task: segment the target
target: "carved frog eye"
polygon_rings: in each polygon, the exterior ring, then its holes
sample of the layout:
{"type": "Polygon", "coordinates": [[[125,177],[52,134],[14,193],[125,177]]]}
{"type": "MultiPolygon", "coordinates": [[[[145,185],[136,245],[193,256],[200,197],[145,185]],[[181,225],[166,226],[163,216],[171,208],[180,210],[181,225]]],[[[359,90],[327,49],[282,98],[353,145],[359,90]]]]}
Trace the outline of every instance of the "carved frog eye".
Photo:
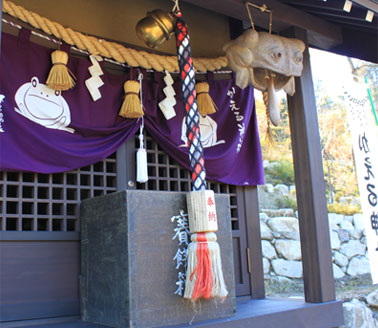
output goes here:
{"type": "Polygon", "coordinates": [[[273,52],[272,55],[273,59],[277,60],[281,59],[282,55],[281,52],[273,52]]]}
{"type": "Polygon", "coordinates": [[[293,58],[295,62],[295,63],[300,64],[303,60],[303,58],[302,53],[298,52],[294,55],[294,58],[293,58]]]}

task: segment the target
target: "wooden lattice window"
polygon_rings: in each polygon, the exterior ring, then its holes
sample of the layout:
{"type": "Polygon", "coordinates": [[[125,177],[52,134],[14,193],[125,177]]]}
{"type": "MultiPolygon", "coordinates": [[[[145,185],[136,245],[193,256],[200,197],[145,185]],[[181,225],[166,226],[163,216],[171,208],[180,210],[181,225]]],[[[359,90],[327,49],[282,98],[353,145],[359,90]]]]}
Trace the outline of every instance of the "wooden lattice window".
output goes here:
{"type": "Polygon", "coordinates": [[[53,174],[45,174],[26,172],[0,172],[0,205],[1,231],[79,231],[79,205],[81,200],[110,193],[116,191],[116,152],[106,159],[97,163],[69,172],[53,174]]]}
{"type": "MultiPolygon", "coordinates": [[[[192,189],[191,172],[181,166],[173,159],[164,152],[161,148],[148,134],[146,137],[146,144],[148,167],[148,175],[149,179],[147,183],[137,184],[137,189],[149,190],[172,191],[183,191],[187,192],[192,189]]],[[[212,190],[216,193],[228,194],[230,197],[230,206],[233,231],[239,229],[238,218],[238,214],[236,194],[237,187],[235,186],[222,183],[207,181],[207,188],[212,190]]],[[[134,142],[138,143],[139,142],[136,137],[134,142]]]]}

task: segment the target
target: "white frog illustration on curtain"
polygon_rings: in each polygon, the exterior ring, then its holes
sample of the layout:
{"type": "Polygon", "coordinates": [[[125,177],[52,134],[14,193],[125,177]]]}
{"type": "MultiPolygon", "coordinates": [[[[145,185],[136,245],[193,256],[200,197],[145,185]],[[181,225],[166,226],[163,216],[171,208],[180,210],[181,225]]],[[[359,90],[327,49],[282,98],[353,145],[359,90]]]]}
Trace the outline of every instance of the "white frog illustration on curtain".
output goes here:
{"type": "MultiPolygon", "coordinates": [[[[199,115],[200,130],[202,146],[205,148],[212,147],[221,144],[225,143],[225,140],[217,140],[217,123],[210,116],[206,115],[199,115]]],[[[181,140],[185,143],[179,146],[182,147],[187,147],[187,135],[186,137],[187,127],[185,121],[185,116],[182,123],[182,129],[181,140]]]]}
{"type": "Polygon", "coordinates": [[[39,83],[38,77],[33,77],[30,82],[23,84],[17,91],[15,95],[15,100],[18,107],[15,111],[32,121],[41,125],[47,128],[56,129],[74,133],[74,129],[67,127],[71,122],[71,118],[69,106],[61,94],[61,92],[48,88],[45,84],[39,83]]]}

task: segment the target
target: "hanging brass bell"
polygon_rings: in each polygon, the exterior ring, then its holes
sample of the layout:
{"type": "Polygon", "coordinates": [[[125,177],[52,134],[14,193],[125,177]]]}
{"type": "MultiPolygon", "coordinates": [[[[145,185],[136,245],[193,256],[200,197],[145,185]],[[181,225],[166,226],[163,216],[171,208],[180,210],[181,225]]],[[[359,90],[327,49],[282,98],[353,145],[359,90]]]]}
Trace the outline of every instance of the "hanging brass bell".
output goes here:
{"type": "Polygon", "coordinates": [[[159,9],[157,9],[150,12],[147,12],[147,16],[139,21],[136,26],[136,31],[139,38],[146,43],[148,47],[154,48],[162,44],[165,40],[169,40],[174,30],[175,16],[171,13],[167,13],[159,9]]]}

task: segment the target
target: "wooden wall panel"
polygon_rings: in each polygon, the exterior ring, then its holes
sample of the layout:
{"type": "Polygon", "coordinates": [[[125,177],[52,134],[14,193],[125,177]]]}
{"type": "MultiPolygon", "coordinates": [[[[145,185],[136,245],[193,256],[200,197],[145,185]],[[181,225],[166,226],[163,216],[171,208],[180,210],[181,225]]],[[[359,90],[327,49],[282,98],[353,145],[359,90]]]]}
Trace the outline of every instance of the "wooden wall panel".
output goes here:
{"type": "Polygon", "coordinates": [[[1,267],[0,284],[1,291],[0,296],[0,322],[5,321],[43,318],[55,316],[63,316],[76,315],[80,314],[79,301],[79,270],[80,266],[79,259],[80,245],[78,240],[74,241],[4,241],[0,243],[0,263],[1,267]]]}

